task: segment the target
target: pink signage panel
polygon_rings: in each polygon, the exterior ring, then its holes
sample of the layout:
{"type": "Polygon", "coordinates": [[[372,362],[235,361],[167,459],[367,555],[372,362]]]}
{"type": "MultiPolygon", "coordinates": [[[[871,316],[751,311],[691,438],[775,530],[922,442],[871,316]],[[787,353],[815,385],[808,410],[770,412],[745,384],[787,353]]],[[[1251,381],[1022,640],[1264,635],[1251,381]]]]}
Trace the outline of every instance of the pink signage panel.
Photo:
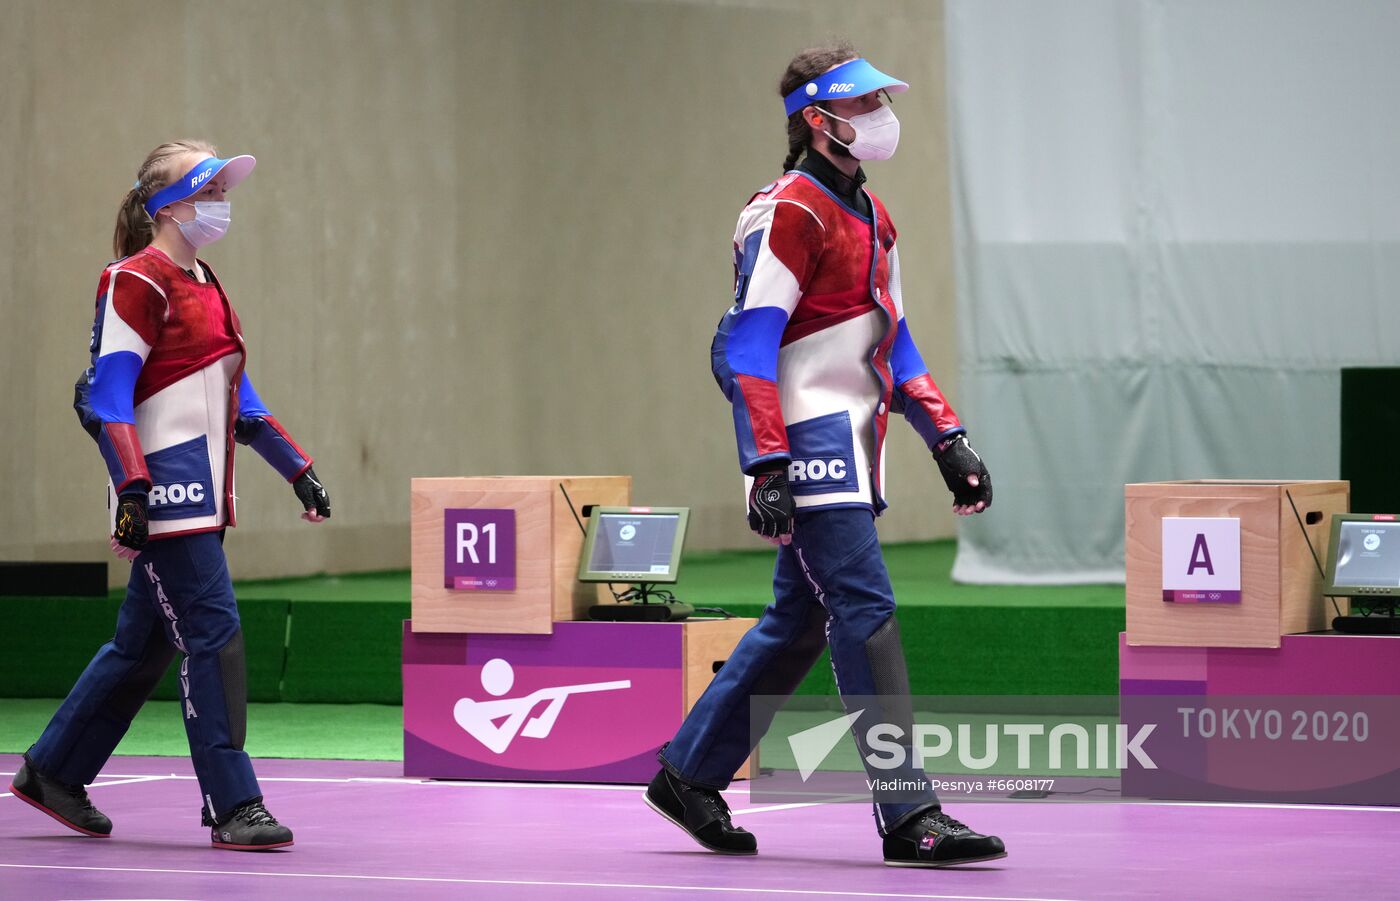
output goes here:
{"type": "Polygon", "coordinates": [[[648,781],[657,769],[656,752],[676,731],[683,715],[683,644],[680,624],[560,622],[549,636],[415,634],[405,623],[403,674],[404,679],[405,775],[443,778],[642,783],[648,781]]]}
{"type": "Polygon", "coordinates": [[[1120,639],[1120,718],[1131,734],[1151,726],[1154,767],[1130,765],[1121,774],[1124,795],[1179,799],[1400,805],[1400,762],[1393,751],[1400,743],[1400,641],[1389,636],[1283,635],[1279,649],[1132,647],[1120,639]]]}

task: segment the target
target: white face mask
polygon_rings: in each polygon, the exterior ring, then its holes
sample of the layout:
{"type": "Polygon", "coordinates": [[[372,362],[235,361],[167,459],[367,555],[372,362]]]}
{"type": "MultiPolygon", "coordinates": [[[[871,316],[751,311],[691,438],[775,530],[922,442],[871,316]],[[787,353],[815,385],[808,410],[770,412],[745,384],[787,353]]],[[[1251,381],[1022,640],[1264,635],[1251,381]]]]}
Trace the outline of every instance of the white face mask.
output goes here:
{"type": "Polygon", "coordinates": [[[853,158],[860,160],[885,160],[893,156],[900,137],[900,123],[890,107],[882,106],[877,110],[845,119],[825,110],[825,114],[850,125],[855,130],[855,136],[851,143],[842,142],[828,131],[822,130],[830,139],[847,148],[853,158]]]}
{"type": "Polygon", "coordinates": [[[197,201],[192,204],[195,209],[195,219],[176,223],[184,238],[193,246],[198,248],[218,240],[227,232],[230,222],[230,203],[226,201],[217,202],[207,201],[197,201]]]}

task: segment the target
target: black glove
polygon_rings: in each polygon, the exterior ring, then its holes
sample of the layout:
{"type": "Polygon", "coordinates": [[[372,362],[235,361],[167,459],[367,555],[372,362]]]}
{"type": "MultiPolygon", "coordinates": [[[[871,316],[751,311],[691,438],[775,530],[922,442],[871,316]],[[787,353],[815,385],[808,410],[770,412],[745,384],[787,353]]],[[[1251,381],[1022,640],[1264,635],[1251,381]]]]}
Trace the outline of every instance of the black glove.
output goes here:
{"type": "Polygon", "coordinates": [[[293,483],[293,489],[307,512],[313,511],[320,516],[327,518],[331,515],[328,494],[315,475],[314,468],[308,467],[293,483]]]}
{"type": "Polygon", "coordinates": [[[992,502],[992,486],[989,474],[981,458],[969,445],[964,434],[960,434],[940,444],[934,456],[948,489],[953,493],[955,506],[975,505],[981,501],[986,509],[992,502]],[[979,484],[976,488],[967,483],[970,475],[978,476],[979,484]]]}
{"type": "Polygon", "coordinates": [[[751,529],[763,537],[773,539],[791,533],[795,508],[785,469],[774,472],[760,473],[755,476],[748,498],[748,521],[751,529]]]}
{"type": "Polygon", "coordinates": [[[143,493],[126,493],[119,496],[113,537],[120,545],[135,550],[143,549],[149,541],[149,523],[147,511],[147,495],[143,493]]]}

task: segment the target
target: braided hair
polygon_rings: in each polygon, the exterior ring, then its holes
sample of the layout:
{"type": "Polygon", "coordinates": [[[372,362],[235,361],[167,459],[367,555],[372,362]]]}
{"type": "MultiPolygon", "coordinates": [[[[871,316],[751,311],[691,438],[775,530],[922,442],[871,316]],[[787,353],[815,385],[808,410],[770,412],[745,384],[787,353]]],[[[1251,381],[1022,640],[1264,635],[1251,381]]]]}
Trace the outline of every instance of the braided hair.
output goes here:
{"type": "MultiPolygon", "coordinates": [[[[790,62],[780,81],[778,94],[785,98],[808,81],[841,64],[859,56],[850,41],[840,40],[828,46],[805,49],[797,54],[790,62]]],[[[812,132],[802,113],[800,109],[787,118],[788,154],[783,164],[783,172],[791,171],[810,144],[812,132]]]]}
{"type": "Polygon", "coordinates": [[[178,157],[188,153],[205,153],[217,157],[216,149],[205,141],[183,140],[161,144],[150,152],[139,170],[136,182],[127,192],[123,199],[117,215],[113,239],[113,250],[118,258],[129,256],[148,246],[155,237],[155,222],[146,212],[143,205],[158,191],[171,183],[183,173],[173,170],[178,157]]]}

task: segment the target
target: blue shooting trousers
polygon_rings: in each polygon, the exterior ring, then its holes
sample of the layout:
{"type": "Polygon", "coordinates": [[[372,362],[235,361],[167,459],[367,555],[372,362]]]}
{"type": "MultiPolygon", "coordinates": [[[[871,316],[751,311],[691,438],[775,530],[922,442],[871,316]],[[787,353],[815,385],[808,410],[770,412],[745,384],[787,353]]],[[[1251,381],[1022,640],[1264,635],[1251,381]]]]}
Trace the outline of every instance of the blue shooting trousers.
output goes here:
{"type": "Polygon", "coordinates": [[[205,809],[217,820],[244,802],[262,795],[243,744],[246,731],[246,679],[240,621],[222,543],[221,531],[152,540],[133,562],[126,598],[119,611],[115,636],[98,651],[29,753],[30,761],[45,776],[81,786],[93,782],[175,656],[180,652],[180,707],[205,809]]]}
{"type": "MultiPolygon", "coordinates": [[[[882,654],[871,650],[889,645],[872,639],[879,630],[892,628],[895,602],[870,509],[859,507],[798,510],[791,544],[780,547],[774,573],[774,600],[757,624],[745,634],[659,758],[676,778],[701,787],[723,790],[763,736],[751,727],[750,698],[756,695],[789,696],[828,646],[837,685],[847,710],[865,710],[853,725],[858,747],[866,757],[865,731],[882,717],[882,711],[872,708],[868,696],[894,694],[892,684],[907,697],[908,686],[902,653],[882,654]]],[[[883,835],[918,814],[940,808],[931,785],[925,793],[901,792],[899,802],[875,801],[876,826],[883,835]]],[[[909,780],[928,784],[911,757],[897,770],[866,768],[871,778],[909,780]]],[[[752,724],[766,731],[772,715],[752,724]]]]}

